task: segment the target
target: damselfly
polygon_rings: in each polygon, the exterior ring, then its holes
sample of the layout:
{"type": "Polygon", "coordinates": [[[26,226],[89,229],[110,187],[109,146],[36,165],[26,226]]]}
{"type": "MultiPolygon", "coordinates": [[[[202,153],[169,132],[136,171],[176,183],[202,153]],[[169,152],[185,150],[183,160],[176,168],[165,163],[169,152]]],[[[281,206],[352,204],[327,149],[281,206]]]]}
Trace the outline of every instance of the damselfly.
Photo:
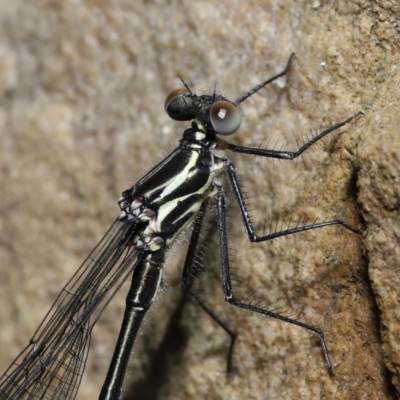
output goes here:
{"type": "Polygon", "coordinates": [[[300,232],[332,225],[340,225],[354,232],[358,231],[339,219],[296,227],[260,236],[256,234],[250,219],[234,165],[228,159],[214,156],[213,149],[287,160],[295,159],[323,137],[353,120],[360,112],[342,122],[328,128],[303,145],[296,152],[237,146],[220,138],[232,134],[240,127],[241,119],[237,106],[270,83],[287,74],[294,55],[292,54],[284,70],[250,90],[232,102],[214,91],[213,95],[195,95],[183,80],[183,88],[173,91],[165,100],[165,110],[172,119],[180,121],[191,121],[191,126],[185,130],[177,148],[128,190],[124,191],[119,201],[120,214],[105,235],[65,286],[26,347],[0,378],[0,399],[75,399],[85,366],[92,329],[103,311],[127,279],[133,278],[126,302],[126,308],[119,336],[106,379],[100,394],[100,400],[116,400],[121,398],[122,386],[130,354],[144,316],[153,302],[160,284],[166,253],[179,235],[192,224],[192,232],[182,276],[182,289],[231,336],[228,364],[230,370],[235,335],[191,289],[195,261],[199,238],[209,200],[214,199],[216,204],[222,271],[222,284],[225,300],[235,306],[285,321],[316,333],[319,337],[328,369],[332,367],[323,333],[321,329],[236,298],[232,288],[232,276],[229,262],[224,189],[218,180],[219,175],[227,174],[235,196],[246,234],[251,242],[260,242],[300,232]]]}

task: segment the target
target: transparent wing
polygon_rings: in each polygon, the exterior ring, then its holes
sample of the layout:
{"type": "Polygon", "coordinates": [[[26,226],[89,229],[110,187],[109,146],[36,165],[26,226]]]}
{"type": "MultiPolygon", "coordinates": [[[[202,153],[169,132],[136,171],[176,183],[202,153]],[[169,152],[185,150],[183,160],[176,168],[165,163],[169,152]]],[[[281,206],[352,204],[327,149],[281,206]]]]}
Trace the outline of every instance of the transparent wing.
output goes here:
{"type": "Polygon", "coordinates": [[[62,290],[27,346],[14,361],[0,379],[0,400],[43,399],[74,399],[79,387],[88,354],[91,332],[102,312],[126,280],[132,275],[132,271],[141,259],[141,255],[132,244],[138,227],[134,223],[117,219],[62,290]]]}

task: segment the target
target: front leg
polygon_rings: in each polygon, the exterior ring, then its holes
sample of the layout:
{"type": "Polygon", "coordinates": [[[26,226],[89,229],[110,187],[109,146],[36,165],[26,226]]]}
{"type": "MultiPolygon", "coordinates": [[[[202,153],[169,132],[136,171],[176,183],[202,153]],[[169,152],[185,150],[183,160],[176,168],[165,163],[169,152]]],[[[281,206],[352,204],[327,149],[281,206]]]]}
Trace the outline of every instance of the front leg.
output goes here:
{"type": "Polygon", "coordinates": [[[233,152],[254,155],[264,157],[281,159],[290,160],[297,158],[318,141],[330,133],[336,130],[349,123],[360,115],[364,115],[363,111],[359,111],[349,118],[343,121],[333,125],[317,135],[302,146],[298,150],[294,152],[290,151],[286,151],[266,149],[251,147],[238,146],[227,142],[217,137],[217,145],[219,149],[225,150],[229,150],[233,152]]]}

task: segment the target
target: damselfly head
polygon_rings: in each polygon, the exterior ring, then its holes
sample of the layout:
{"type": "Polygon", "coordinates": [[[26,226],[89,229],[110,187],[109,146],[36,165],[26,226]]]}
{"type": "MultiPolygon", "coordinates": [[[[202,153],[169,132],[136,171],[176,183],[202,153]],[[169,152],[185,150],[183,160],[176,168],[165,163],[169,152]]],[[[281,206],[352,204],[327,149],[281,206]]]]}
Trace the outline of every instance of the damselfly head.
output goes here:
{"type": "Polygon", "coordinates": [[[235,104],[226,99],[221,95],[197,95],[191,92],[186,88],[180,88],[171,92],[166,99],[165,104],[165,110],[172,119],[180,121],[187,121],[197,119],[203,123],[210,131],[220,135],[230,135],[237,131],[241,123],[241,116],[235,104]]]}

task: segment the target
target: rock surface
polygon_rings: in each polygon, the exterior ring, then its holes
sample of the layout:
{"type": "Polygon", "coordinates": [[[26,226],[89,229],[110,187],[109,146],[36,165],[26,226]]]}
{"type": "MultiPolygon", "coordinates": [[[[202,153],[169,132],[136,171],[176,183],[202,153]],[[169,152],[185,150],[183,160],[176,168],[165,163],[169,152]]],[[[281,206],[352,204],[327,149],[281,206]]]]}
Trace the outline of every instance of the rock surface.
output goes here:
{"type": "MultiPolygon", "coordinates": [[[[327,372],[318,338],[306,330],[225,305],[220,285],[218,238],[211,225],[204,241],[203,273],[199,276],[196,289],[218,315],[239,334],[233,357],[234,373],[226,376],[225,365],[228,342],[225,334],[207,315],[183,297],[178,285],[185,246],[176,246],[166,268],[166,288],[149,314],[134,352],[126,385],[126,399],[396,399],[400,392],[400,246],[400,121],[399,98],[400,6],[394,1],[321,2],[257,1],[136,1],[114,0],[29,2],[0,0],[0,305],[0,371],[4,370],[26,344],[55,297],[118,214],[118,196],[174,147],[187,124],[175,123],[163,112],[163,101],[170,91],[181,86],[180,75],[196,93],[212,92],[214,85],[232,100],[256,84],[282,70],[291,51],[298,54],[287,77],[250,98],[241,107],[243,127],[230,140],[239,145],[258,145],[295,150],[298,141],[362,109],[366,115],[341,129],[297,162],[281,162],[228,154],[243,178],[257,231],[287,223],[341,218],[364,231],[360,236],[339,227],[329,227],[261,244],[248,244],[229,186],[230,244],[237,274],[244,278],[237,295],[251,298],[253,290],[265,299],[262,305],[323,328],[334,365],[334,374],[327,372]]],[[[124,293],[119,294],[94,329],[88,363],[78,396],[80,400],[97,398],[110,359],[124,307],[124,293]]]]}

